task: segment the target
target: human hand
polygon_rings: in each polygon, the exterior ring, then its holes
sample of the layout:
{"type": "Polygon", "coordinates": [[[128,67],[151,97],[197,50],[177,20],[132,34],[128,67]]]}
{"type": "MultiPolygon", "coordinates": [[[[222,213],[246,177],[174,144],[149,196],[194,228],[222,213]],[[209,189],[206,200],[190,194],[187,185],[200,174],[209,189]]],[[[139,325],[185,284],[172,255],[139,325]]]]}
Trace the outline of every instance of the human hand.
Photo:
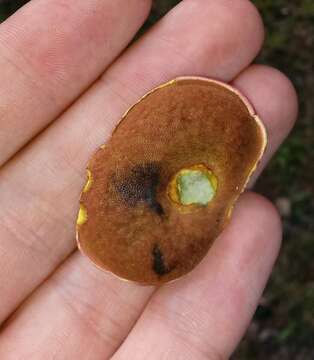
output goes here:
{"type": "Polygon", "coordinates": [[[80,191],[85,180],[85,164],[94,150],[106,140],[126,109],[143,94],[158,84],[181,75],[201,75],[230,82],[247,96],[264,122],[269,134],[269,145],[260,168],[264,166],[292,127],[297,111],[296,96],[290,81],[278,71],[268,67],[250,64],[262,46],[263,27],[258,13],[248,0],[185,0],[138,41],[120,55],[149,13],[150,0],[88,0],[80,2],[73,0],[34,0],[0,26],[0,159],[2,166],[0,174],[0,256],[1,262],[0,285],[1,302],[0,311],[0,359],[115,359],[226,359],[231,355],[244,333],[255,310],[280,247],[281,227],[277,213],[268,201],[253,193],[243,193],[236,207],[230,225],[217,240],[202,263],[186,277],[157,289],[124,282],[98,270],[75,250],[75,222],[80,191]]]}

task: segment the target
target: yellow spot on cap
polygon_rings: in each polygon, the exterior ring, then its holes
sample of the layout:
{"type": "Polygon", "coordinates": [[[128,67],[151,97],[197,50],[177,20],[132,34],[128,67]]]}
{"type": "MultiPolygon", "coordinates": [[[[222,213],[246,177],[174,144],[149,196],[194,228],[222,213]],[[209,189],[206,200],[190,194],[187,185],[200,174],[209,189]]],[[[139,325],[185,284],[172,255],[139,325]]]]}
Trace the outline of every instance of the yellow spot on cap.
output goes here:
{"type": "Polygon", "coordinates": [[[90,189],[92,185],[93,181],[93,179],[91,171],[88,168],[87,171],[87,181],[83,190],[84,193],[88,192],[90,189]]]}
{"type": "Polygon", "coordinates": [[[86,208],[81,204],[80,203],[80,207],[77,220],[77,225],[80,226],[84,224],[87,220],[88,219],[87,212],[86,208]]]}

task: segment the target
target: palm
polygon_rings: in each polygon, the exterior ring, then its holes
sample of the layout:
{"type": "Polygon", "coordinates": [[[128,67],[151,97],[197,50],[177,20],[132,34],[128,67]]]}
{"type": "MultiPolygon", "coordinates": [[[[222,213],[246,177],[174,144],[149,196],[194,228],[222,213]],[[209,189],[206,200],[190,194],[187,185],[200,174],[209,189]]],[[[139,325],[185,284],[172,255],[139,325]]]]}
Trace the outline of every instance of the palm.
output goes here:
{"type": "Polygon", "coordinates": [[[158,289],[123,282],[99,271],[75,251],[74,230],[79,194],[85,179],[85,165],[92,152],[107,138],[124,111],[145,92],[161,82],[180,75],[202,75],[232,82],[247,95],[264,121],[269,133],[269,145],[262,168],[288,132],[296,116],[296,101],[294,92],[288,80],[275,69],[250,64],[262,45],[263,29],[257,13],[247,0],[185,0],[128,50],[120,54],[145,19],[149,10],[150,0],[90,0],[79,2],[72,0],[34,0],[0,26],[0,63],[2,80],[0,86],[0,159],[2,166],[0,177],[1,216],[0,227],[0,254],[1,258],[0,291],[1,296],[0,317],[2,324],[0,339],[0,359],[105,359],[112,356],[116,359],[214,359],[229,357],[242,336],[255,309],[277,254],[280,241],[280,225],[276,213],[268,202],[255,194],[244,194],[238,204],[232,221],[200,266],[184,279],[158,289]],[[96,83],[85,91],[100,76],[96,83]]]}

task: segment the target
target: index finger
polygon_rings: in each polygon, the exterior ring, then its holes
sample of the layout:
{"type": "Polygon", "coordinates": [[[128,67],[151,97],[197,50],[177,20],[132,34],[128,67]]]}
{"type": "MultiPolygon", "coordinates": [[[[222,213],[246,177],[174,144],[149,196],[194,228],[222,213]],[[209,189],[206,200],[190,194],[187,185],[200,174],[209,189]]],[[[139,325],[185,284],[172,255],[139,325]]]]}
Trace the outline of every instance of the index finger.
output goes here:
{"type": "Polygon", "coordinates": [[[147,15],[151,0],[127,0],[127,7],[124,0],[89,0],[83,1],[67,0],[33,0],[6,21],[0,25],[0,67],[1,71],[0,94],[0,166],[27,142],[61,113],[82,92],[98,77],[128,43],[141,25],[147,15]]]}

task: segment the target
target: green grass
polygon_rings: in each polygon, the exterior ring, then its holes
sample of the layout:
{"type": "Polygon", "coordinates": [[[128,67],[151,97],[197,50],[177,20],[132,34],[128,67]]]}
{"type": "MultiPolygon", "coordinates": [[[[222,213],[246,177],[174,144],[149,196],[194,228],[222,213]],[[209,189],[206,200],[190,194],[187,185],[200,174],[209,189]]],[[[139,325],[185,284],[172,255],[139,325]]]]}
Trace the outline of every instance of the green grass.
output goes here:
{"type": "MultiPolygon", "coordinates": [[[[233,359],[239,360],[292,359],[305,360],[314,359],[314,219],[314,128],[313,124],[314,112],[314,44],[314,0],[256,0],[253,1],[262,13],[267,32],[265,47],[258,59],[259,62],[277,67],[291,78],[297,89],[300,101],[300,116],[296,127],[257,183],[257,190],[274,201],[283,197],[291,203],[291,213],[284,218],[284,240],[281,255],[260,306],[255,315],[253,323],[233,359]]],[[[151,15],[141,32],[153,24],[172,7],[177,4],[179,0],[156,0],[151,15]]],[[[4,19],[24,1],[7,0],[0,5],[0,20],[4,19]]]]}

